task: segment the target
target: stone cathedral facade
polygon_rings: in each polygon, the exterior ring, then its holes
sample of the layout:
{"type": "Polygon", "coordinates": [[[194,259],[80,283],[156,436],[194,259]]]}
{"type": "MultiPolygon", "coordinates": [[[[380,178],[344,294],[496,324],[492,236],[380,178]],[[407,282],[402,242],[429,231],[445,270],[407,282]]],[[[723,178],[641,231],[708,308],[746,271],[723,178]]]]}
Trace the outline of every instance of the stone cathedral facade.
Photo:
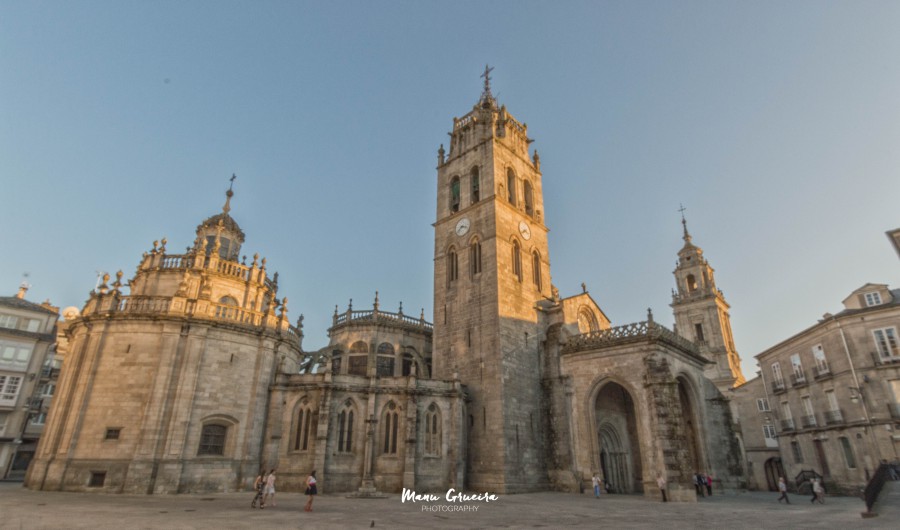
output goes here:
{"type": "Polygon", "coordinates": [[[162,493],[239,490],[262,468],[278,467],[280,489],[298,491],[310,470],[317,469],[325,492],[440,492],[450,488],[501,493],[590,488],[591,475],[601,472],[616,492],[657,496],[656,476],[666,476],[673,500],[696,500],[690,476],[697,471],[711,473],[723,489],[742,487],[741,457],[723,390],[743,380],[731,337],[728,307],[699,248],[692,244],[685,224],[673,301],[678,333],[657,324],[649,311],[646,321],[615,327],[587,290],[564,298],[552,284],[540,162],[537,152],[529,153],[528,128],[496,102],[486,75],[484,92],[469,113],[453,120],[449,149],[438,150],[434,264],[434,321],[381,307],[377,293],[371,307],[334,311],[329,346],[316,352],[302,351],[302,317],[292,326],[287,317],[287,299],[278,299],[277,273],[270,277],[264,260],[239,258],[245,235],[230,214],[231,190],[222,212],[202,222],[186,254],[169,254],[164,243],[144,255],[125,295],[121,275],[95,289],[82,311],[68,315],[65,325],[65,355],[60,387],[26,485],[35,489],[162,493]]]}

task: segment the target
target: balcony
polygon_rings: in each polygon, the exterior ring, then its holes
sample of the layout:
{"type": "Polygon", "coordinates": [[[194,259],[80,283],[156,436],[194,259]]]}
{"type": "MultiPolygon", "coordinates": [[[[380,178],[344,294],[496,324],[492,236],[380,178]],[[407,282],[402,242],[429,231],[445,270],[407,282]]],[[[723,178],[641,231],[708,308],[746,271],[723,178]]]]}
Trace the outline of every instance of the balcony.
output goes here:
{"type": "Polygon", "coordinates": [[[780,393],[785,391],[785,385],[783,380],[775,380],[772,384],[772,389],[774,393],[780,393]]]}
{"type": "Polygon", "coordinates": [[[828,365],[824,363],[817,365],[814,369],[814,376],[816,380],[819,380],[833,376],[828,365]]]}
{"type": "Polygon", "coordinates": [[[812,415],[803,416],[801,419],[801,423],[804,428],[808,428],[817,427],[817,422],[816,417],[813,413],[812,415]]]}
{"type": "Polygon", "coordinates": [[[791,375],[791,383],[793,387],[798,387],[808,385],[807,380],[805,375],[802,371],[798,371],[791,375]]]}
{"type": "Polygon", "coordinates": [[[793,419],[784,419],[780,420],[781,430],[785,432],[788,431],[794,431],[795,427],[793,419]]]}
{"type": "Polygon", "coordinates": [[[827,425],[831,425],[843,423],[843,418],[842,413],[840,409],[833,410],[827,411],[824,414],[824,420],[827,425]]]}

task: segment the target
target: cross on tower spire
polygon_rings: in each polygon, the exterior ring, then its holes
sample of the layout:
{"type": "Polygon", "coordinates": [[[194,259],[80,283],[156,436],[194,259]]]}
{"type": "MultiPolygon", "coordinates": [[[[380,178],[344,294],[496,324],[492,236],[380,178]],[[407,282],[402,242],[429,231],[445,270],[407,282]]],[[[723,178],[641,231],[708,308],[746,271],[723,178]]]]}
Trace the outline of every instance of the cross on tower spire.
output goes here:
{"type": "Polygon", "coordinates": [[[233,183],[237,176],[234,173],[230,179],[229,178],[230,183],[229,188],[226,192],[226,202],[223,207],[223,213],[227,215],[230,210],[230,199],[234,194],[233,189],[233,183]]]}
{"type": "Polygon", "coordinates": [[[691,237],[688,231],[686,224],[686,220],[684,214],[686,210],[680,202],[680,207],[678,211],[681,213],[683,228],[683,238],[686,243],[690,243],[691,237]]]}
{"type": "Polygon", "coordinates": [[[490,83],[490,72],[495,68],[489,67],[486,63],[484,72],[481,76],[484,80],[484,85],[483,92],[480,99],[480,103],[484,106],[490,106],[495,104],[495,100],[491,92],[490,83]]]}

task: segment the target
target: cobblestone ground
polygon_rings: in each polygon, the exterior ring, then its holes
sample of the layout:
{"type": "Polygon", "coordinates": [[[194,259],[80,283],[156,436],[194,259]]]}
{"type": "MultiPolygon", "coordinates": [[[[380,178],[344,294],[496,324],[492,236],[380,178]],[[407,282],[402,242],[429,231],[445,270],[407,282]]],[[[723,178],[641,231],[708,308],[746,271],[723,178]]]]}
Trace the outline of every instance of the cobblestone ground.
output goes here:
{"type": "Polygon", "coordinates": [[[471,502],[457,505],[444,500],[428,503],[402,503],[398,494],[385,499],[351,499],[337,495],[321,495],[316,498],[313,512],[303,512],[304,497],[296,493],[281,493],[276,496],[277,507],[250,510],[251,493],[157,496],[111,495],[29,491],[14,483],[1,483],[0,488],[0,529],[133,529],[312,528],[319,529],[390,528],[466,529],[489,528],[622,528],[751,529],[838,528],[899,528],[893,517],[860,518],[865,505],[857,498],[829,497],[824,505],[812,505],[805,496],[792,496],[792,505],[778,504],[775,493],[747,493],[713,496],[694,504],[652,502],[636,496],[610,495],[595,499],[591,494],[540,493],[503,496],[491,503],[471,502]]]}

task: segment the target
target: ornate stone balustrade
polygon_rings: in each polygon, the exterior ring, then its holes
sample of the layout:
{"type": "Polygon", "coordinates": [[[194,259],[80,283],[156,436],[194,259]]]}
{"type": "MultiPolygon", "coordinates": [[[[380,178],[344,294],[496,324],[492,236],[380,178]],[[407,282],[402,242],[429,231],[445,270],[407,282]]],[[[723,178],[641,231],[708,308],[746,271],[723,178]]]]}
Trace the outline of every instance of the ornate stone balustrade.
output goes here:
{"type": "Polygon", "coordinates": [[[263,322],[264,314],[260,312],[245,309],[238,306],[215,303],[209,303],[206,316],[219,320],[227,320],[250,325],[257,326],[263,322]]]}
{"type": "Polygon", "coordinates": [[[685,351],[699,357],[700,353],[696,345],[692,342],[676,334],[672,331],[652,321],[642,321],[608,329],[590,332],[570,337],[562,347],[562,354],[580,352],[610,346],[635,342],[656,340],[668,343],[685,351]]]}
{"type": "Polygon", "coordinates": [[[454,130],[456,130],[464,127],[475,122],[476,120],[475,114],[471,112],[460,119],[454,121],[454,130]]]}
{"type": "Polygon", "coordinates": [[[349,311],[335,315],[333,322],[333,327],[341,326],[351,323],[374,323],[417,328],[430,332],[433,331],[433,325],[421,318],[417,318],[399,313],[395,313],[372,310],[363,310],[361,311],[349,311]]]}
{"type": "Polygon", "coordinates": [[[194,255],[163,255],[162,260],[159,266],[163,269],[181,269],[192,268],[194,265],[194,255]]]}
{"type": "Polygon", "coordinates": [[[168,313],[171,301],[171,298],[159,297],[149,297],[141,296],[137,297],[127,296],[121,296],[115,311],[120,313],[133,314],[157,314],[168,313]]]}

